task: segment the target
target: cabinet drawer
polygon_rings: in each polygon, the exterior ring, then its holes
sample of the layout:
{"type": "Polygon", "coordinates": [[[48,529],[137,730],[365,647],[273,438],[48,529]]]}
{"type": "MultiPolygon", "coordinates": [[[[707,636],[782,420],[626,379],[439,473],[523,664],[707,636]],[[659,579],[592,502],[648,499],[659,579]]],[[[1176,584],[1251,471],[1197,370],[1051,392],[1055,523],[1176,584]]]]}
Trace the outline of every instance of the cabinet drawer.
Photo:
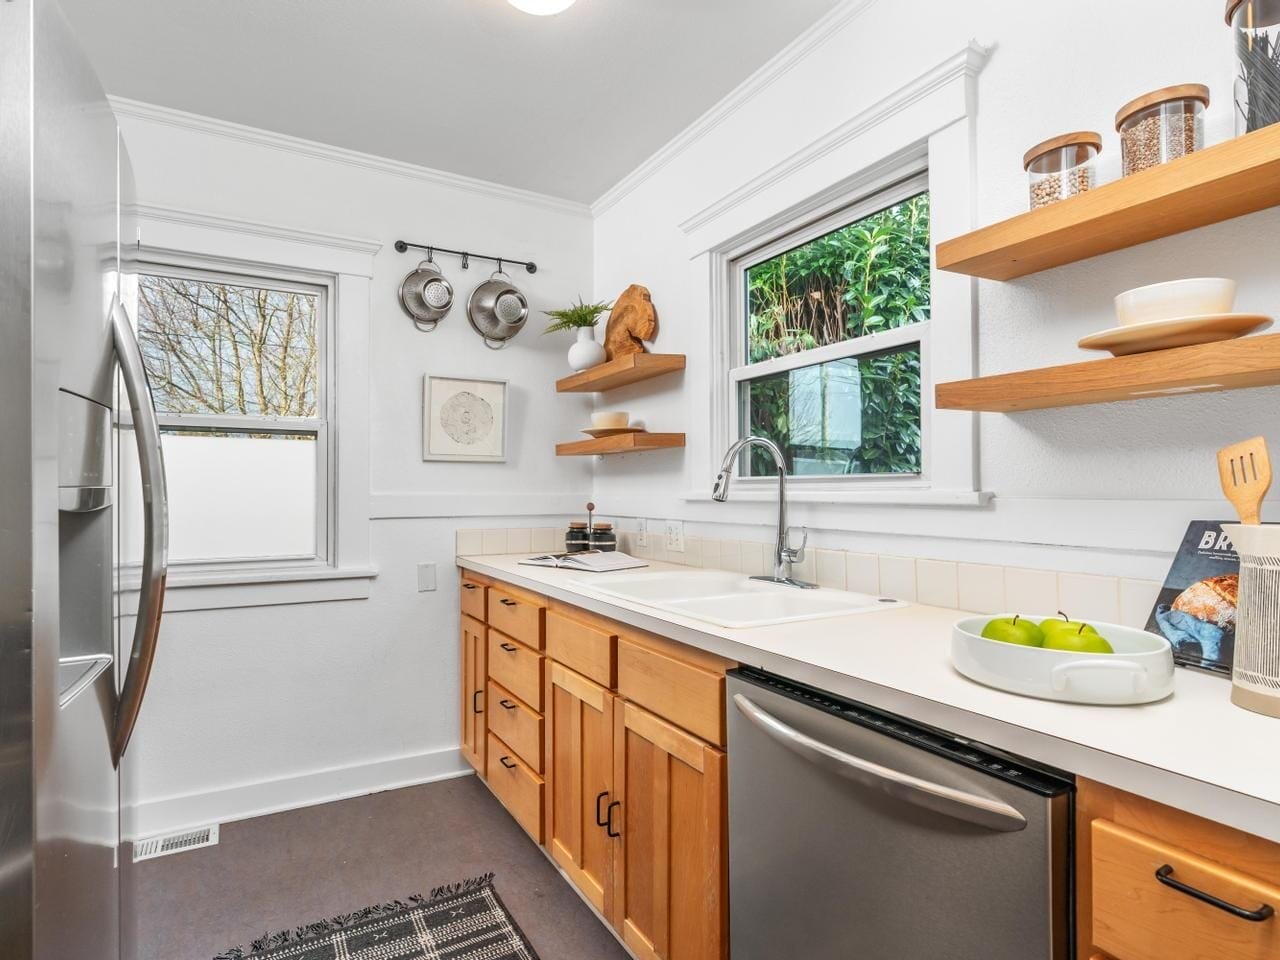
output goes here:
{"type": "Polygon", "coordinates": [[[546,615],[546,653],[552,659],[607,688],[613,688],[615,677],[615,652],[617,637],[609,628],[606,621],[585,622],[581,619],[571,618],[552,608],[546,615]]]}
{"type": "Polygon", "coordinates": [[[488,676],[497,682],[536,711],[542,711],[542,656],[536,651],[491,628],[488,632],[488,676]]]}
{"type": "Polygon", "coordinates": [[[617,648],[617,687],[619,694],[715,745],[725,745],[724,692],[724,670],[709,669],[668,649],[642,642],[628,636],[619,636],[617,648]]]}
{"type": "Polygon", "coordinates": [[[1259,921],[1241,917],[1169,885],[1179,883],[1247,911],[1258,911],[1265,906],[1280,910],[1280,888],[1184,849],[1173,846],[1107,820],[1092,821],[1092,882],[1093,944],[1121,960],[1255,960],[1280,960],[1280,920],[1273,914],[1259,921]],[[1157,873],[1167,874],[1163,883],[1157,873]]]}
{"type": "Polygon", "coordinates": [[[494,793],[516,820],[537,842],[541,843],[543,821],[542,810],[544,781],[497,737],[490,732],[487,745],[488,755],[487,781],[494,793]]]}
{"type": "Polygon", "coordinates": [[[544,623],[546,606],[544,598],[505,585],[490,587],[488,591],[488,623],[509,636],[537,650],[542,650],[544,642],[544,623]]]}
{"type": "Polygon", "coordinates": [[[520,758],[535,772],[543,773],[543,716],[524,704],[513,694],[491,679],[487,688],[486,702],[489,713],[488,723],[489,729],[518,754],[520,758]]]}
{"type": "Polygon", "coordinates": [[[486,621],[486,585],[464,576],[461,581],[460,598],[460,608],[462,613],[482,622],[486,621]]]}

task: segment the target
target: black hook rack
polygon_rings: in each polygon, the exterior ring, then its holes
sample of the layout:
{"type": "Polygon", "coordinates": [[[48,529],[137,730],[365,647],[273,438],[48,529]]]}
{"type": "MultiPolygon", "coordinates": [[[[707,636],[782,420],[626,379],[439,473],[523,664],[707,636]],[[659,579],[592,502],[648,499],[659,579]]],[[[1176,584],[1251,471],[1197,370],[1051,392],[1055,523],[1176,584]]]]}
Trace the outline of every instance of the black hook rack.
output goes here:
{"type": "Polygon", "coordinates": [[[497,263],[501,272],[503,264],[509,264],[523,266],[529,274],[537,273],[537,263],[505,257],[490,256],[452,249],[397,240],[393,246],[397,252],[403,253],[411,248],[427,252],[429,260],[436,254],[445,254],[460,257],[463,269],[469,269],[471,259],[485,260],[497,263]]]}

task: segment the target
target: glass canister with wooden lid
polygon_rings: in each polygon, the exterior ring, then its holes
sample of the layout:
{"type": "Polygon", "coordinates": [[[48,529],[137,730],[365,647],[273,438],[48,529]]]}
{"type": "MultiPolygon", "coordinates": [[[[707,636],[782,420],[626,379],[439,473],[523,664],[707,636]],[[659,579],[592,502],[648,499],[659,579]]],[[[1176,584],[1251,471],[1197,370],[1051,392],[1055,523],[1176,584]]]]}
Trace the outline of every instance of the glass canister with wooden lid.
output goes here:
{"type": "Polygon", "coordinates": [[[1029,175],[1030,208],[1034,210],[1088,191],[1096,185],[1096,160],[1102,148],[1102,138],[1097,132],[1081,131],[1052,138],[1033,147],[1024,155],[1024,168],[1029,175]]]}
{"type": "Polygon", "coordinates": [[[1232,30],[1238,65],[1237,77],[1234,88],[1235,114],[1235,132],[1239,135],[1257,130],[1280,121],[1280,0],[1227,0],[1226,21],[1232,30]]]}
{"type": "Polygon", "coordinates": [[[1116,115],[1116,129],[1121,138],[1123,174],[1127,176],[1196,152],[1204,148],[1204,129],[1203,114],[1210,101],[1209,87],[1192,83],[1161,88],[1134,99],[1121,108],[1116,115]]]}

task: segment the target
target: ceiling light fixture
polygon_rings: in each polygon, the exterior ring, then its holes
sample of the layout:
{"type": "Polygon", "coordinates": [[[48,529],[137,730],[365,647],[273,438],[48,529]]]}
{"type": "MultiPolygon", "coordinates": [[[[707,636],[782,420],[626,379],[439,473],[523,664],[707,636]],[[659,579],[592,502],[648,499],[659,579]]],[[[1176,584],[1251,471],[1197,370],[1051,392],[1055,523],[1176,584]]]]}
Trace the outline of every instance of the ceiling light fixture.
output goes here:
{"type": "Polygon", "coordinates": [[[558,14],[568,9],[577,0],[507,0],[511,5],[521,11],[535,16],[546,16],[558,14]]]}

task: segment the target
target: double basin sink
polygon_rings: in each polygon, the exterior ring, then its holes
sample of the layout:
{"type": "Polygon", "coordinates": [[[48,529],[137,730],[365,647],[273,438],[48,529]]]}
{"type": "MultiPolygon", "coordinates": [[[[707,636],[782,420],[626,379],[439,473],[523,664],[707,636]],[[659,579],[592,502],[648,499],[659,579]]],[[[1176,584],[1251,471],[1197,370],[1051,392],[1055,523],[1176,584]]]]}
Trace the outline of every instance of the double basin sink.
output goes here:
{"type": "Polygon", "coordinates": [[[864,594],[832,589],[804,589],[752,579],[746,576],[727,572],[694,570],[686,572],[656,572],[613,576],[577,581],[577,585],[611,597],[656,608],[683,617],[735,629],[743,629],[872,612],[904,606],[905,602],[864,594]]]}

